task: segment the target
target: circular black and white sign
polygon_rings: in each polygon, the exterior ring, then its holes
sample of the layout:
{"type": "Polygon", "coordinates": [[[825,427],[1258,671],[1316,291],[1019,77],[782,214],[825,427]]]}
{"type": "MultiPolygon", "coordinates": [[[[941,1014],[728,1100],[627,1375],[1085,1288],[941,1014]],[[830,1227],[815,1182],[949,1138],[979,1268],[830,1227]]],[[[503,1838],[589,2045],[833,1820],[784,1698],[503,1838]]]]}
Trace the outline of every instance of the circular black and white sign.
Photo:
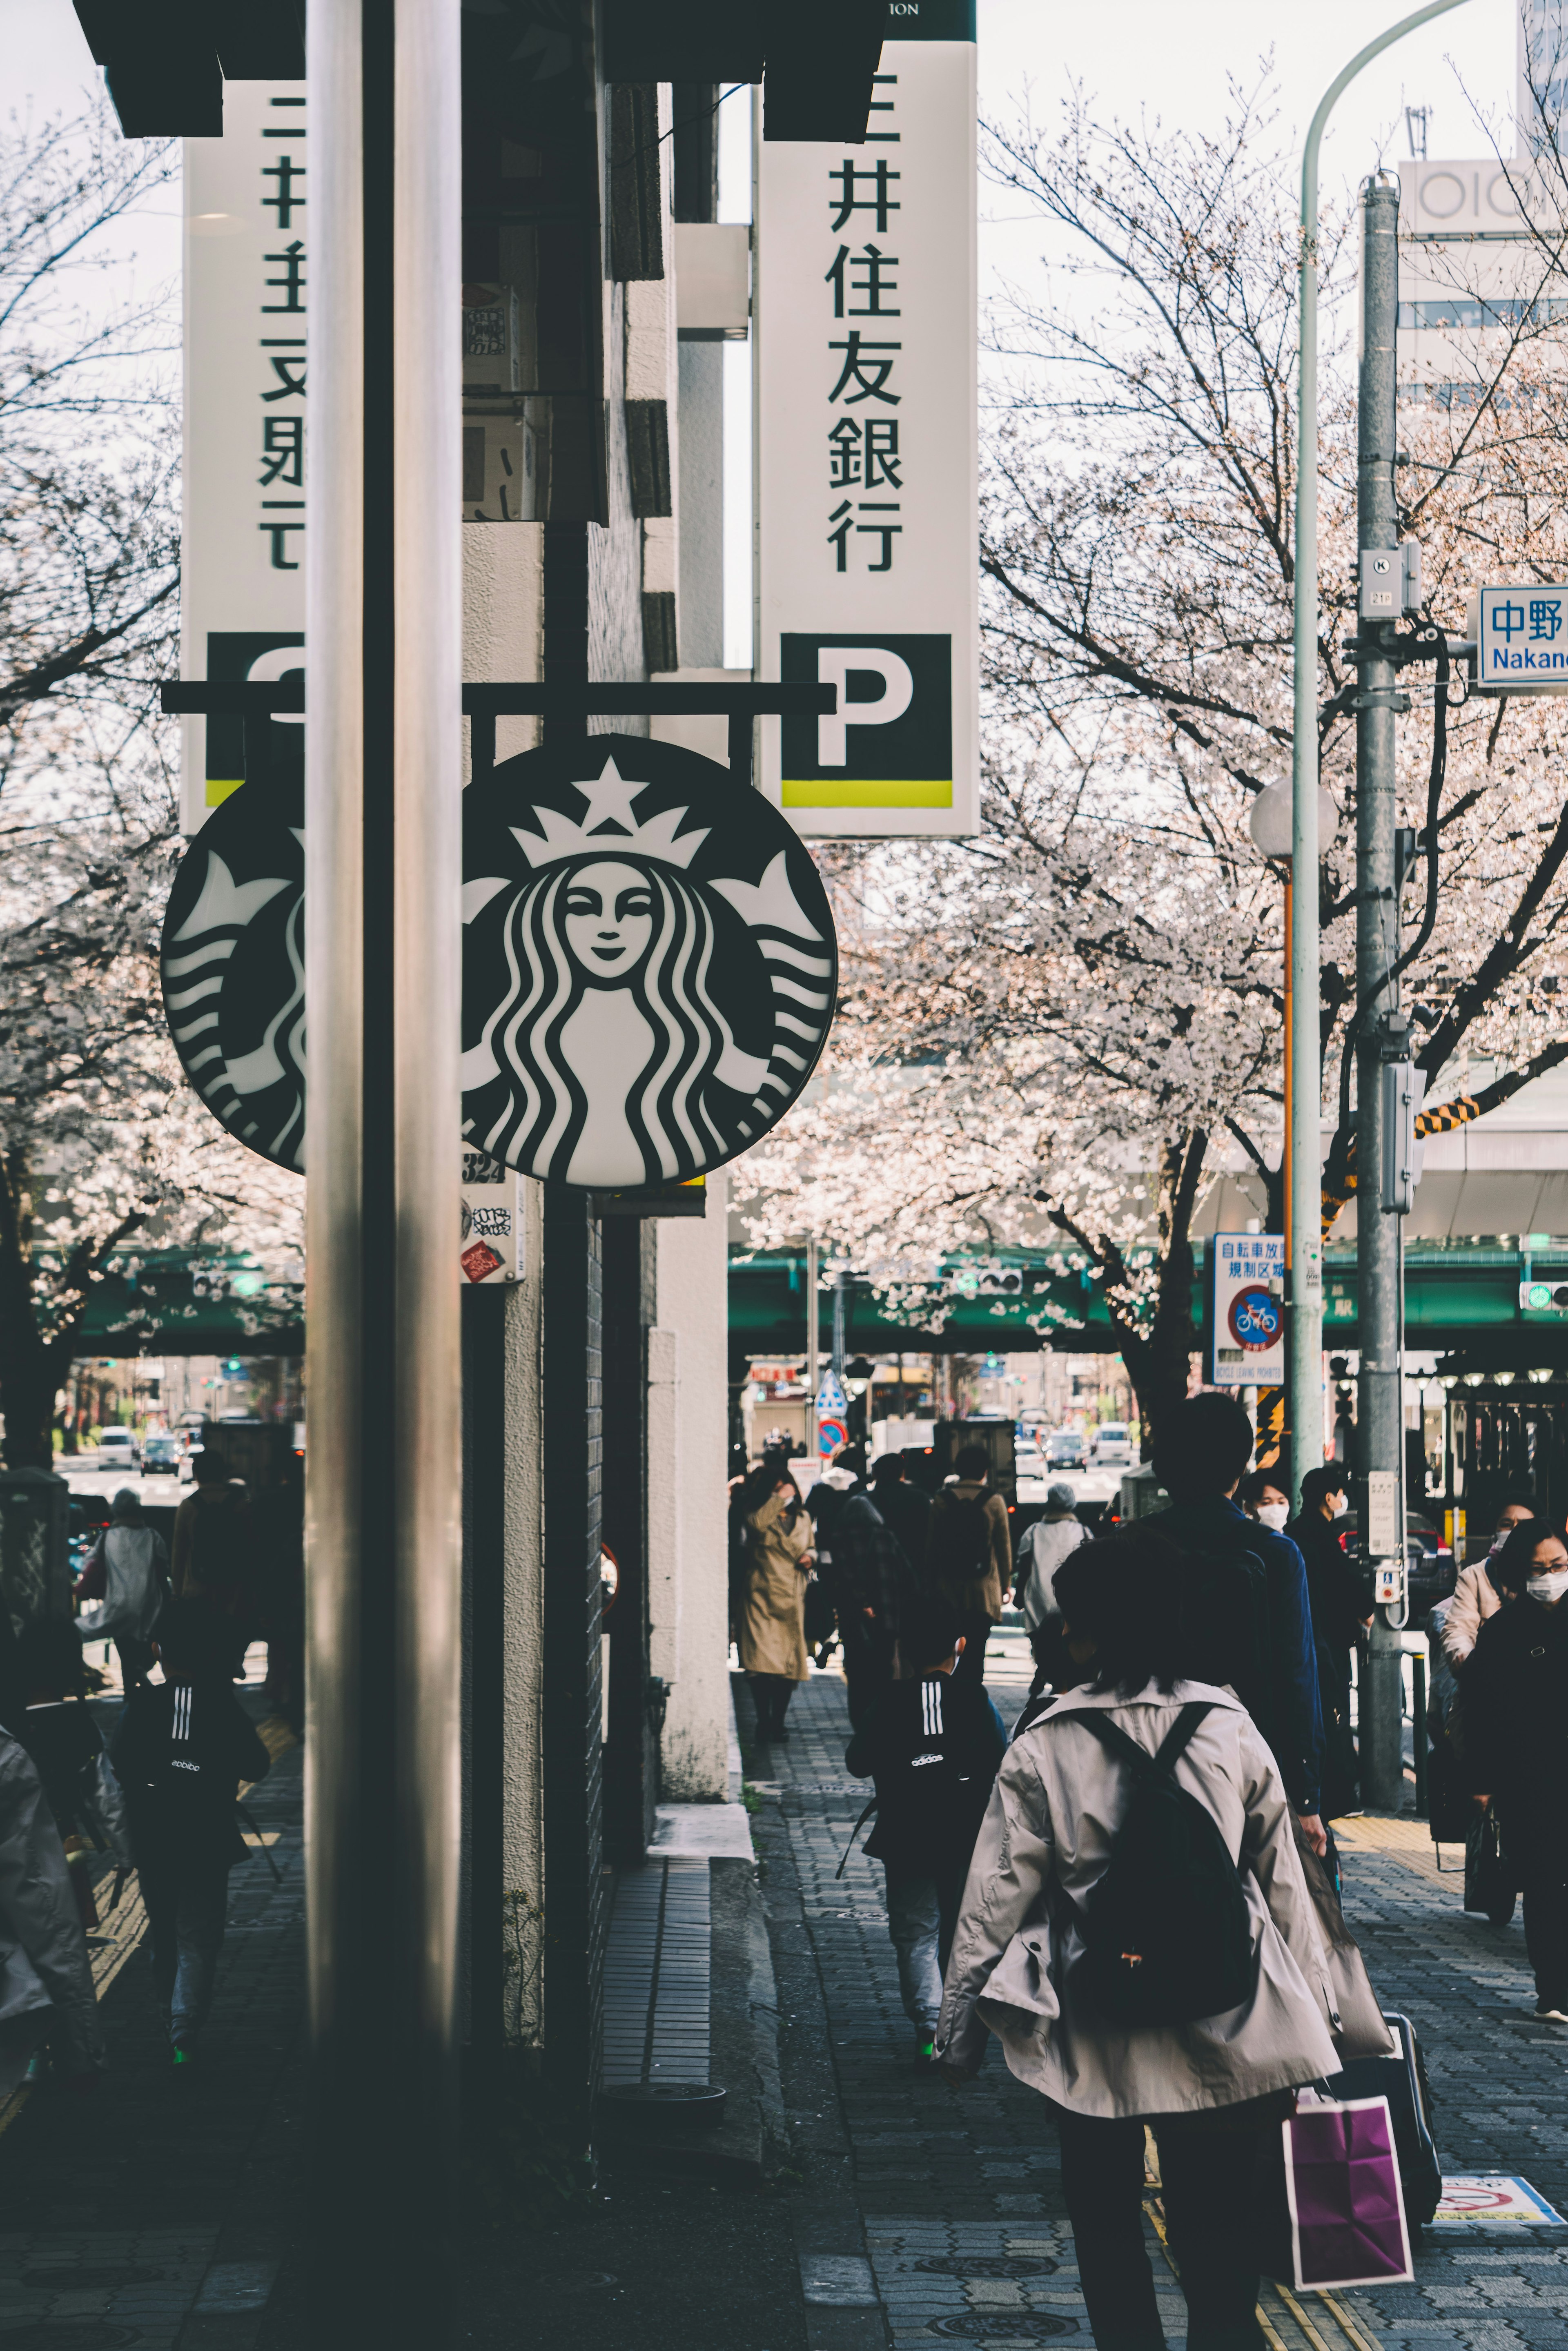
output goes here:
{"type": "Polygon", "coordinates": [[[162,934],[161,969],[165,1007],[176,1049],[192,1084],[225,1129],[267,1158],[293,1170],[302,1170],[305,1107],[304,878],[302,787],[298,776],[265,789],[244,786],[218,807],[189,846],[173,881],[162,934]]]}
{"type": "Polygon", "coordinates": [[[606,734],[547,747],[507,761],[465,795],[463,1132],[466,1141],[528,1175],[592,1189],[622,1189],[690,1179],[724,1164],[772,1126],[803,1089],[827,1039],[836,996],[837,946],[827,896],[810,855],[778,810],[716,764],[678,747],[606,734]]]}

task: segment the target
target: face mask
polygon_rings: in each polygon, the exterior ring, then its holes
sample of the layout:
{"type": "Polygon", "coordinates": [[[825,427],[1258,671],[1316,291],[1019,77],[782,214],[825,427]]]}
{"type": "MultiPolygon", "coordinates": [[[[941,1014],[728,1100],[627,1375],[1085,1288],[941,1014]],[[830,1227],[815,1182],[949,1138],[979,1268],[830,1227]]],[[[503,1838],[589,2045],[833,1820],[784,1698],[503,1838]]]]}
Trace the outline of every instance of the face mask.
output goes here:
{"type": "Polygon", "coordinates": [[[1547,1573],[1533,1574],[1526,1581],[1526,1592],[1531,1598],[1550,1605],[1554,1604],[1568,1590],[1568,1565],[1547,1573]]]}
{"type": "Polygon", "coordinates": [[[1289,1505],[1285,1503],[1259,1504],[1257,1510],[1257,1518],[1261,1524],[1274,1531],[1282,1531],[1289,1518],[1289,1505]]]}
{"type": "Polygon", "coordinates": [[[1349,1506],[1347,1495],[1342,1489],[1335,1497],[1332,1516],[1336,1519],[1347,1513],[1349,1506]]]}

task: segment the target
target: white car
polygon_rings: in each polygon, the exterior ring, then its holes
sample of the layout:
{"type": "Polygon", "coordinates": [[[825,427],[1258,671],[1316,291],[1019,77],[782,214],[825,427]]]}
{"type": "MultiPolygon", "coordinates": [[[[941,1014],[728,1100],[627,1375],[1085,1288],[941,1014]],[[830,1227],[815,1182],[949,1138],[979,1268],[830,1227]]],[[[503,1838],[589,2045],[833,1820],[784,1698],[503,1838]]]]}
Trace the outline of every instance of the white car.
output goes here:
{"type": "Polygon", "coordinates": [[[1108,1467],[1134,1467],[1135,1458],[1128,1429],[1125,1424],[1108,1422],[1100,1425],[1092,1439],[1091,1458],[1094,1465],[1108,1467]]]}
{"type": "Polygon", "coordinates": [[[121,1427],[108,1427],[100,1430],[98,1447],[99,1463],[105,1467],[117,1467],[128,1469],[139,1469],[141,1466],[141,1447],[133,1431],[121,1427]]]}

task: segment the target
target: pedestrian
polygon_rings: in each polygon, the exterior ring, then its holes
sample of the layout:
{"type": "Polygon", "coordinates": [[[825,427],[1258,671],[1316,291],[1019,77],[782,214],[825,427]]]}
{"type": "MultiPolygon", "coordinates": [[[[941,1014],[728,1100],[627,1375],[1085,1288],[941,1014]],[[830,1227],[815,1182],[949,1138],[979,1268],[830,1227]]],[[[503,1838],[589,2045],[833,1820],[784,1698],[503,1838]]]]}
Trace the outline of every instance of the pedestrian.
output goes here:
{"type": "Polygon", "coordinates": [[[1309,1469],[1301,1479],[1301,1510],[1285,1530],[1301,1553],[1305,1567],[1318,1673],[1324,1741],[1322,1813],[1328,1820],[1359,1812],[1359,1762],[1351,1715],[1352,1655],[1373,1619],[1364,1580],[1346,1555],[1338,1525],[1348,1510],[1348,1477],[1343,1464],[1336,1461],[1309,1469]]]}
{"type": "Polygon", "coordinates": [[[1284,1531],[1291,1514],[1288,1491],[1271,1470],[1260,1468],[1244,1479],[1238,1490],[1237,1499],[1245,1513],[1258,1524],[1276,1532],[1284,1531]]]}
{"type": "Polygon", "coordinates": [[[1249,2241],[1261,2131],[1277,2132],[1298,2087],[1337,2072],[1322,1945],[1291,1825],[1291,1802],[1271,1750],[1232,1691],[1186,1677],[1189,1581],[1185,1563],[1152,1521],[1082,1546],[1057,1571],[1056,1588],[1075,1659],[1094,1670],[1091,1685],[1062,1698],[1015,1740],[1003,1761],[971,1864],[947,1973],[936,2053],[955,2086],[973,2076],[990,2030],[999,2037],[1011,2072],[1053,2104],[1060,2127],[1063,2189],[1091,2330],[1099,2346],[1142,2351],[1165,2343],[1144,2228],[1145,2126],[1157,2140],[1165,2211],[1188,2313],[1187,2343],[1197,2351],[1256,2345],[1257,2256],[1249,2241]],[[1225,2007],[1178,2023],[1117,2022],[1081,1974],[1099,1892],[1107,1882],[1135,1783],[1119,1750],[1124,1740],[1153,1755],[1179,1729],[1186,1738],[1172,1765],[1176,1786],[1210,1817],[1204,1891],[1220,1872],[1231,1930],[1225,2007]]]}
{"type": "Polygon", "coordinates": [[[770,1742],[787,1736],[785,1719],[795,1685],[809,1678],[809,1665],[804,1629],[805,1593],[812,1551],[812,1523],[794,1480],[776,1456],[750,1475],[739,1501],[747,1541],[746,1583],[737,1631],[738,1661],[750,1678],[760,1738],[770,1742]]]}
{"type": "Polygon", "coordinates": [[[156,1629],[154,1646],[165,1677],[159,1684],[143,1681],[131,1689],[111,1746],[114,1765],[125,1792],[139,1881],[151,1934],[154,1991],[177,2068],[194,2064],[225,1934],[229,1870],[250,1855],[234,1822],[238,1783],[262,1779],[271,1760],[230,1682],[228,1631],[222,1618],[189,1596],[168,1604],[156,1629]]]}
{"type": "Polygon", "coordinates": [[[8,2095],[26,2076],[39,2081],[48,2070],[72,2090],[95,2090],[106,2055],[90,1960],[64,1853],[37,1768],[19,1739],[0,1729],[0,2099],[8,2095]]]}
{"type": "Polygon", "coordinates": [[[1057,1567],[1086,1540],[1086,1530],[1077,1516],[1075,1490],[1064,1481],[1048,1486],[1044,1516],[1026,1530],[1019,1543],[1014,1576],[1015,1599],[1024,1614],[1038,1676],[1044,1677],[1040,1684],[1063,1684],[1072,1678],[1061,1634],[1061,1612],[1055,1600],[1054,1582],[1057,1567]]]}
{"type": "Polygon", "coordinates": [[[837,1617],[852,1725],[857,1729],[866,1720],[877,1692],[888,1681],[904,1677],[906,1669],[899,1653],[902,1623],[915,1596],[916,1579],[909,1559],[880,1508],[883,1486],[873,1494],[863,1482],[864,1456],[860,1448],[844,1448],[837,1458],[861,1480],[845,1491],[832,1520],[832,1550],[828,1585],[837,1617]]]}
{"type": "Polygon", "coordinates": [[[1502,1506],[1497,1517],[1492,1540],[1485,1556],[1460,1569],[1440,1630],[1441,1646],[1448,1664],[1458,1677],[1474,1650],[1480,1625],[1498,1612],[1507,1595],[1492,1570],[1514,1526],[1534,1519],[1536,1506],[1527,1499],[1511,1496],[1502,1506]]]}
{"type": "Polygon", "coordinates": [[[248,1494],[242,1482],[230,1479],[222,1453],[210,1442],[193,1453],[193,1490],[180,1502],[174,1521],[171,1583],[173,1597],[197,1600],[226,1623],[231,1676],[241,1677],[253,1604],[255,1527],[248,1494]]]}
{"type": "Polygon", "coordinates": [[[110,1521],[89,1552],[77,1590],[78,1601],[96,1604],[79,1614],[77,1631],[82,1640],[113,1637],[120,1667],[122,1686],[125,1689],[150,1670],[152,1661],[150,1635],[170,1590],[170,1562],[162,1538],[148,1521],[136,1490],[123,1487],[113,1495],[110,1521]]]}
{"type": "Polygon", "coordinates": [[[1203,1567],[1213,1602],[1208,1614],[1213,1647],[1207,1677],[1236,1689],[1272,1750],[1304,1835],[1320,1858],[1328,1855],[1329,1839],[1320,1813],[1322,1731],[1317,1664],[1304,1563],[1293,1540],[1246,1516],[1234,1499],[1251,1456],[1254,1435],[1246,1411],[1237,1399],[1208,1391],[1186,1399],[1161,1414],[1154,1443],[1154,1467],[1173,1504],[1149,1522],[1179,1545],[1189,1560],[1203,1567]]]}
{"type": "Polygon", "coordinates": [[[846,1751],[846,1767],[854,1776],[875,1780],[876,1824],[862,1850],[884,1865],[889,1935],[895,1949],[902,2004],[916,2032],[916,2066],[930,2066],[946,1970],[971,1855],[1006,1741],[1001,1720],[980,1682],[955,1677],[965,1646],[956,1610],[934,1596],[910,1609],[904,1641],[913,1667],[911,1677],[882,1686],[846,1751]]]}
{"type": "Polygon", "coordinates": [[[1537,2016],[1568,2024],[1568,1818],[1562,1793],[1568,1769],[1568,1612],[1560,1604],[1568,1590],[1568,1550],[1560,1529],[1541,1517],[1517,1521],[1494,1562],[1504,1589],[1523,1589],[1483,1623],[1459,1679],[1464,1766],[1471,1789],[1484,1792],[1498,1815],[1502,1842],[1523,1894],[1526,1949],[1535,1978],[1537,2016]]]}
{"type": "Polygon", "coordinates": [[[841,1447],[811,1489],[807,1506],[813,1524],[813,1545],[819,1575],[831,1585],[832,1563],[832,1536],[838,1517],[851,1493],[864,1487],[864,1456],[862,1448],[847,1445],[841,1447]]]}
{"type": "Polygon", "coordinates": [[[37,1618],[24,1629],[17,1647],[25,1700],[15,1724],[15,1734],[33,1761],[67,1860],[73,1898],[84,1932],[99,1925],[90,1871],[94,1853],[107,1850],[121,1867],[131,1864],[124,1807],[119,1784],[107,1761],[101,1730],[87,1698],[88,1677],[76,1630],[68,1617],[37,1618]]]}
{"type": "Polygon", "coordinates": [[[972,1443],[959,1447],[953,1460],[957,1478],[934,1496],[929,1517],[924,1578],[926,1589],[956,1609],[966,1645],[958,1669],[965,1678],[983,1682],[986,1647],[992,1627],[999,1619],[1012,1583],[1012,1555],[1006,1501],[988,1486],[991,1463],[986,1447],[972,1443]]]}
{"type": "Polygon", "coordinates": [[[925,1558],[931,1499],[923,1488],[909,1479],[906,1454],[895,1448],[879,1456],[871,1467],[872,1492],[877,1509],[900,1544],[912,1567],[918,1567],[925,1558]]]}

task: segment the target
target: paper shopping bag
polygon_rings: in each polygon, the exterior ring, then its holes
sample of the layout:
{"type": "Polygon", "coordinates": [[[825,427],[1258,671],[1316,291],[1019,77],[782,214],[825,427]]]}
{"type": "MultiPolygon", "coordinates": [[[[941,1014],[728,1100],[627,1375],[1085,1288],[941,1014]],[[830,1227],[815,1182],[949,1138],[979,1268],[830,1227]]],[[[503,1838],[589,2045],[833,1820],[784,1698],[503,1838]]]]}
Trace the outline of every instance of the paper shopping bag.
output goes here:
{"type": "Polygon", "coordinates": [[[1320,2290],[1414,2281],[1387,2097],[1340,2101],[1304,2102],[1281,2124],[1294,2281],[1299,2289],[1320,2290]]]}

